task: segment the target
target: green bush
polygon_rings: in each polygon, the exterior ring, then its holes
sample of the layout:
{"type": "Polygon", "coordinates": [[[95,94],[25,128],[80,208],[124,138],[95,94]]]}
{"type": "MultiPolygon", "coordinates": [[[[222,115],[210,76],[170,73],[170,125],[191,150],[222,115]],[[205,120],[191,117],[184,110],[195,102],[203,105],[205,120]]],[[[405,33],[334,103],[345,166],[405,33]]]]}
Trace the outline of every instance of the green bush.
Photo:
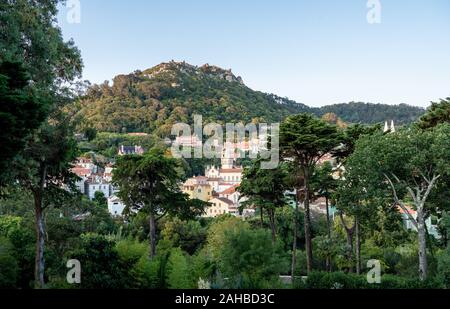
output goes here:
{"type": "Polygon", "coordinates": [[[220,267],[225,277],[229,279],[230,288],[265,288],[269,287],[279,280],[279,275],[284,266],[283,264],[286,260],[281,252],[281,243],[272,243],[271,235],[269,231],[260,229],[252,230],[243,227],[241,230],[236,230],[225,233],[225,240],[220,251],[220,267]]]}
{"type": "Polygon", "coordinates": [[[443,288],[443,284],[438,280],[434,278],[430,278],[423,282],[421,282],[419,278],[408,278],[392,275],[387,274],[387,275],[382,276],[380,284],[372,285],[370,286],[374,288],[387,289],[428,289],[443,288]]]}
{"type": "Polygon", "coordinates": [[[437,262],[438,276],[441,281],[448,289],[450,286],[450,247],[447,247],[447,248],[441,251],[437,254],[437,262]]]}
{"type": "Polygon", "coordinates": [[[368,286],[366,279],[364,276],[353,274],[346,274],[342,272],[335,272],[331,273],[321,272],[312,272],[307,278],[305,283],[305,287],[311,289],[356,289],[367,288],[368,286]]]}
{"type": "Polygon", "coordinates": [[[365,275],[348,274],[341,272],[328,273],[324,272],[312,272],[303,283],[302,280],[297,280],[294,285],[295,288],[304,289],[427,289],[446,288],[438,278],[431,278],[423,282],[418,279],[407,278],[389,274],[383,275],[379,284],[369,284],[366,279],[365,275]]]}
{"type": "Polygon", "coordinates": [[[96,234],[85,234],[80,236],[82,239],[80,248],[67,254],[68,259],[76,259],[80,261],[82,270],[80,287],[88,289],[110,289],[129,288],[133,279],[128,276],[129,266],[120,261],[118,252],[115,248],[115,243],[104,236],[96,234]]]}
{"type": "Polygon", "coordinates": [[[166,269],[167,279],[167,284],[169,288],[176,289],[184,289],[195,288],[195,283],[191,275],[189,267],[189,263],[187,258],[183,251],[179,248],[175,248],[171,250],[166,269]]]}
{"type": "Polygon", "coordinates": [[[9,288],[15,288],[17,283],[19,272],[19,268],[16,259],[14,255],[14,250],[12,245],[9,240],[3,237],[0,237],[0,289],[9,288]]]}

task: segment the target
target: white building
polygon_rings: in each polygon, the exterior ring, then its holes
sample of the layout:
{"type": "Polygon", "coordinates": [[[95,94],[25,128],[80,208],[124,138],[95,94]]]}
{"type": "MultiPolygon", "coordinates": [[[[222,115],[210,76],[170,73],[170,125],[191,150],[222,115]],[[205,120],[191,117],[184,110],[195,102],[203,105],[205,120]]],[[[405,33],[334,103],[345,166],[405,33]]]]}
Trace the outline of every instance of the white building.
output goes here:
{"type": "Polygon", "coordinates": [[[117,196],[113,195],[108,198],[108,209],[109,213],[113,216],[122,216],[125,208],[125,206],[123,203],[117,196]]]}
{"type": "Polygon", "coordinates": [[[239,206],[239,203],[240,193],[237,191],[238,185],[233,185],[233,186],[223,191],[218,193],[220,198],[225,198],[232,201],[235,206],[239,206]]]}
{"type": "Polygon", "coordinates": [[[94,163],[92,159],[88,158],[87,158],[82,157],[78,158],[76,163],[76,167],[90,170],[90,174],[93,174],[98,172],[98,168],[94,163]]]}
{"type": "Polygon", "coordinates": [[[110,183],[97,176],[90,176],[85,182],[84,194],[91,200],[93,200],[97,191],[102,192],[106,198],[110,197],[112,194],[112,189],[110,183]]]}
{"type": "MultiPolygon", "coordinates": [[[[426,226],[429,234],[432,235],[435,239],[439,239],[442,237],[441,236],[438,231],[437,222],[434,225],[431,216],[430,216],[426,219],[425,224],[426,226]]],[[[401,214],[406,229],[416,231],[417,233],[417,229],[413,222],[410,219],[408,215],[402,208],[398,207],[398,209],[401,214]]],[[[416,211],[410,207],[406,206],[407,210],[412,217],[416,220],[417,220],[417,211],[416,211]]]]}

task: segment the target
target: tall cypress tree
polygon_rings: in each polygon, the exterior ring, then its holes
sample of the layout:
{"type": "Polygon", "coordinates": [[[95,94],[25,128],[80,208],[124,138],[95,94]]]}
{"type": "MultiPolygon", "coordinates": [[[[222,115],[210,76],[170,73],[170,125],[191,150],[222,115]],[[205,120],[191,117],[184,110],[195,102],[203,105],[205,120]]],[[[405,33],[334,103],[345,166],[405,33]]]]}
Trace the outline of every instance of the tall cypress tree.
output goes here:
{"type": "MultiPolygon", "coordinates": [[[[297,174],[292,176],[304,181],[297,181],[297,192],[299,197],[303,195],[305,214],[304,218],[305,238],[305,246],[307,257],[307,270],[311,273],[313,266],[313,256],[311,232],[310,200],[311,198],[310,185],[311,174],[314,167],[321,158],[329,153],[339,145],[341,141],[341,136],[336,127],[325,122],[309,114],[299,114],[288,117],[280,126],[280,142],[282,153],[284,160],[292,162],[299,168],[295,168],[297,174]]],[[[296,264],[294,259],[293,264],[296,264]]]]}

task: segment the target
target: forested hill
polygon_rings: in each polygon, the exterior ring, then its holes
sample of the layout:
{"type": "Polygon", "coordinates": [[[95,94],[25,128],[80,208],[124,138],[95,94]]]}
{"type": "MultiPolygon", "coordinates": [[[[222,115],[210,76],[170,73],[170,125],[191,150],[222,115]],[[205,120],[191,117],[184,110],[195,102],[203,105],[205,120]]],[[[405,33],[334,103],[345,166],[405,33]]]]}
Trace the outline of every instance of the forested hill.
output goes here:
{"type": "Polygon", "coordinates": [[[93,127],[100,131],[121,132],[147,132],[165,136],[169,134],[172,124],[178,122],[192,123],[194,113],[202,115],[205,123],[213,121],[221,123],[228,122],[277,122],[294,113],[310,112],[319,116],[332,111],[345,121],[350,122],[376,123],[391,119],[401,123],[411,122],[424,113],[423,109],[405,105],[391,106],[357,103],[335,105],[322,108],[312,108],[294,101],[274,95],[252,90],[246,86],[241,78],[236,76],[229,70],[225,70],[215,66],[206,65],[199,67],[190,65],[184,62],[172,62],[164,63],[144,71],[137,71],[128,75],[119,75],[114,78],[112,85],[106,83],[89,87],[84,98],[80,99],[73,107],[83,119],[83,127],[93,127]]]}
{"type": "Polygon", "coordinates": [[[313,113],[320,115],[331,113],[335,114],[346,122],[372,124],[383,122],[387,120],[394,120],[399,124],[405,124],[413,122],[419,118],[425,113],[425,109],[418,107],[405,104],[393,105],[356,102],[349,102],[351,103],[346,103],[330,105],[319,108],[313,109],[313,113]]]}

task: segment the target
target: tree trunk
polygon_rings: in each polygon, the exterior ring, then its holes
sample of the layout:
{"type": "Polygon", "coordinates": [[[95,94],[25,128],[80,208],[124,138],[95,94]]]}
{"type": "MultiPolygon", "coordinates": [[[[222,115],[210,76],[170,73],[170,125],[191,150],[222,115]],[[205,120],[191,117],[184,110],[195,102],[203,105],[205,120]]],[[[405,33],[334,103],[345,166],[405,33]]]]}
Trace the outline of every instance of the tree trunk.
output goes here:
{"type": "MultiPolygon", "coordinates": [[[[331,227],[329,211],[329,201],[328,197],[325,197],[326,201],[326,207],[327,225],[327,229],[328,239],[330,243],[331,241],[331,227]]],[[[331,272],[331,258],[327,253],[326,262],[326,271],[331,272]]]]}
{"type": "Polygon", "coordinates": [[[419,275],[421,280],[424,281],[427,277],[427,256],[426,249],[427,245],[426,238],[426,226],[422,207],[419,207],[417,211],[418,234],[419,248],[419,275]]]}
{"type": "Polygon", "coordinates": [[[356,225],[355,223],[350,229],[346,224],[342,213],[341,211],[340,216],[341,222],[343,227],[346,232],[347,244],[347,257],[349,264],[349,272],[353,274],[353,237],[356,225]]]}
{"type": "Polygon", "coordinates": [[[352,273],[354,272],[353,263],[353,233],[347,231],[347,258],[350,266],[349,267],[349,272],[352,273]]]}
{"type": "Polygon", "coordinates": [[[263,215],[263,208],[261,205],[260,210],[260,227],[263,228],[263,223],[264,222],[263,215]]]}
{"type": "Polygon", "coordinates": [[[272,242],[275,243],[276,241],[276,229],[275,218],[275,214],[273,209],[269,209],[268,212],[269,220],[271,229],[272,237],[272,242]]]}
{"type": "Polygon", "coordinates": [[[300,199],[298,197],[299,193],[298,189],[296,193],[295,204],[295,208],[294,217],[293,222],[294,220],[293,235],[293,246],[292,253],[291,274],[291,278],[293,285],[294,283],[295,277],[296,261],[297,241],[298,221],[298,217],[299,209],[298,204],[300,199]]]}
{"type": "Polygon", "coordinates": [[[358,275],[361,274],[361,249],[360,232],[360,228],[359,221],[358,217],[355,217],[355,227],[356,247],[356,272],[358,275]]]}
{"type": "Polygon", "coordinates": [[[154,214],[151,211],[149,216],[150,238],[150,258],[151,258],[155,257],[156,253],[156,223],[154,214]]]}
{"type": "Polygon", "coordinates": [[[304,203],[305,211],[304,223],[305,235],[305,246],[307,262],[307,270],[308,274],[312,272],[313,266],[313,258],[311,234],[311,226],[310,213],[309,196],[310,198],[309,189],[309,169],[306,165],[304,168],[304,179],[305,183],[304,187],[305,195],[304,203]]]}
{"type": "Polygon", "coordinates": [[[45,263],[44,258],[45,233],[44,226],[44,222],[42,204],[42,195],[41,191],[33,193],[34,197],[35,207],[35,228],[36,234],[35,257],[35,288],[43,288],[45,283],[44,280],[45,263]]]}

